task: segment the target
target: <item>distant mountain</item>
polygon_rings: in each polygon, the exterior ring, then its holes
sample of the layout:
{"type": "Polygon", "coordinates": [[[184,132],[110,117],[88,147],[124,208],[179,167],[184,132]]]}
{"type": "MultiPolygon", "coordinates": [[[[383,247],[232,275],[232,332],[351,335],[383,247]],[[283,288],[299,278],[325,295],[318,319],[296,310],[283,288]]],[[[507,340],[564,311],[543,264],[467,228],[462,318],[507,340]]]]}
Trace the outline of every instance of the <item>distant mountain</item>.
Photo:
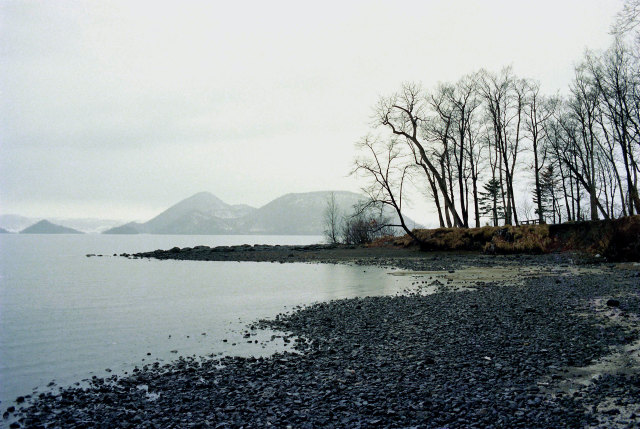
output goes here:
{"type": "Polygon", "coordinates": [[[20,231],[20,233],[25,234],[83,234],[83,233],[74,229],[65,227],[60,225],[54,224],[46,220],[42,220],[20,231]]]}
{"type": "Polygon", "coordinates": [[[10,233],[10,232],[2,228],[0,228],[0,233],[10,233]]]}
{"type": "Polygon", "coordinates": [[[251,213],[256,209],[245,205],[234,206],[227,204],[209,192],[200,192],[176,204],[142,225],[142,232],[147,232],[159,234],[206,234],[233,233],[233,220],[251,213]]]}
{"type": "Polygon", "coordinates": [[[105,234],[123,234],[140,233],[163,234],[234,234],[234,228],[235,220],[257,210],[247,205],[229,205],[210,193],[206,192],[200,192],[172,206],[152,219],[144,223],[130,223],[107,230],[105,234]]]}
{"type": "MultiPolygon", "coordinates": [[[[181,201],[147,222],[143,223],[133,222],[106,230],[105,234],[133,234],[138,233],[161,234],[227,234],[322,235],[325,228],[323,215],[332,191],[297,193],[287,194],[258,209],[244,205],[229,205],[210,193],[202,192],[181,201]]],[[[351,214],[354,206],[364,201],[365,197],[356,193],[341,191],[334,191],[336,202],[341,214],[351,214]]],[[[390,211],[386,215],[395,219],[394,214],[390,211]]],[[[407,218],[407,223],[412,226],[414,222],[407,218]]]]}
{"type": "Polygon", "coordinates": [[[13,232],[18,232],[40,220],[41,219],[27,217],[13,214],[4,214],[0,216],[0,227],[8,231],[13,232]]]}
{"type": "MultiPolygon", "coordinates": [[[[299,193],[287,194],[276,199],[239,220],[236,228],[246,234],[302,235],[322,235],[325,228],[323,217],[332,191],[323,191],[321,192],[299,193]]],[[[353,206],[364,201],[364,197],[359,194],[343,191],[334,191],[335,199],[340,212],[347,214],[353,210],[353,206]]]]}
{"type": "MultiPolygon", "coordinates": [[[[245,234],[301,235],[322,235],[326,227],[324,216],[331,194],[334,195],[339,214],[343,216],[350,216],[354,211],[354,207],[366,202],[366,197],[360,194],[344,191],[321,191],[306,193],[295,193],[287,194],[276,199],[239,220],[237,224],[237,230],[245,234]]],[[[396,214],[389,208],[385,206],[384,215],[399,224],[396,214]]],[[[413,220],[405,216],[405,221],[410,228],[417,226],[413,220]]]]}
{"type": "Polygon", "coordinates": [[[103,232],[103,234],[139,234],[142,229],[141,226],[142,224],[134,222],[131,222],[124,225],[119,226],[111,228],[103,232]]]}
{"type": "MultiPolygon", "coordinates": [[[[116,226],[122,224],[121,220],[86,218],[49,218],[53,223],[84,232],[91,233],[99,233],[103,231],[116,226]]],[[[18,232],[35,223],[43,218],[35,218],[12,214],[4,214],[0,216],[0,227],[10,232],[18,232]]]]}

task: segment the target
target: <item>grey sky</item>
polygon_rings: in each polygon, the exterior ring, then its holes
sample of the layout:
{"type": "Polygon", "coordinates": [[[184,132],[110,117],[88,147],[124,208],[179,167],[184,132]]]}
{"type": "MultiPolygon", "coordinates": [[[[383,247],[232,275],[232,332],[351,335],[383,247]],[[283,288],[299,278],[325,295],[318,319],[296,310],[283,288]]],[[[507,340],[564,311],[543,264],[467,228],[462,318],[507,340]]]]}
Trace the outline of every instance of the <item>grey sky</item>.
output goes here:
{"type": "MultiPolygon", "coordinates": [[[[227,202],[259,206],[285,193],[333,189],[358,191],[358,182],[347,176],[355,155],[353,143],[369,131],[370,114],[378,97],[396,91],[404,81],[420,81],[427,89],[440,81],[453,81],[482,67],[496,71],[511,64],[517,74],[539,80],[547,94],[565,89],[585,48],[602,49],[610,43],[609,27],[621,4],[620,0],[524,1],[263,2],[17,1],[1,1],[0,6],[0,110],[0,212],[33,216],[104,217],[146,220],[171,204],[198,191],[210,191],[227,202]]],[[[424,223],[429,218],[416,207],[409,213],[424,223]]]]}

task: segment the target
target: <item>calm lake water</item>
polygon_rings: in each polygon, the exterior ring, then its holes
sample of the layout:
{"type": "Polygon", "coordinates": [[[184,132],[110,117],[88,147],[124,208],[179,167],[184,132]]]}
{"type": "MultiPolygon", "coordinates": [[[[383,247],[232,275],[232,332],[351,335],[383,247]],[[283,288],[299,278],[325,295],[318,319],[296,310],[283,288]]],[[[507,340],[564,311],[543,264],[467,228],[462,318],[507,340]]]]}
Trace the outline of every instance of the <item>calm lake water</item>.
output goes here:
{"type": "Polygon", "coordinates": [[[246,325],[261,318],[269,318],[298,305],[346,297],[395,294],[407,286],[409,279],[390,275],[386,269],[343,265],[136,260],[110,256],[86,258],[90,253],[107,255],[145,251],[176,246],[251,244],[308,244],[320,242],[321,236],[195,236],[117,235],[33,235],[1,234],[0,239],[0,399],[3,409],[18,396],[46,390],[47,384],[54,380],[60,387],[97,375],[122,374],[135,366],[158,361],[167,362],[180,356],[217,354],[266,355],[283,346],[280,341],[269,342],[272,333],[266,332],[250,339],[260,341],[249,345],[242,335],[246,325]]]}

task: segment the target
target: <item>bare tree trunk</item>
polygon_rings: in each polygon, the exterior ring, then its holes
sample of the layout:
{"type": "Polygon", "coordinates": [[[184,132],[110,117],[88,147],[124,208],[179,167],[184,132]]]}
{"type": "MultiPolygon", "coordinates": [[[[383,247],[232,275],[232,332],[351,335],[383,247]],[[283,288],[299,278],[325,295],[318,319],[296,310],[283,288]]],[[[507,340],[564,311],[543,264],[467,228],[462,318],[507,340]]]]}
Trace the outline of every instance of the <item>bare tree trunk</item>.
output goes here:
{"type": "Polygon", "coordinates": [[[596,185],[596,171],[594,157],[593,135],[591,135],[592,145],[591,147],[592,149],[590,153],[591,167],[592,167],[590,172],[591,174],[589,186],[590,202],[591,220],[597,220],[600,218],[598,217],[597,204],[598,204],[595,183],[596,185]]]}
{"type": "Polygon", "coordinates": [[[565,201],[565,204],[567,212],[568,221],[572,220],[571,206],[570,206],[568,198],[568,194],[565,181],[565,176],[564,172],[562,168],[562,164],[561,161],[558,165],[558,166],[560,170],[563,193],[565,201]]]}
{"type": "Polygon", "coordinates": [[[438,194],[438,190],[434,180],[428,175],[427,177],[437,209],[439,221],[439,225],[442,229],[445,225],[444,220],[442,213],[442,209],[440,201],[438,194]]]}
{"type": "Polygon", "coordinates": [[[478,197],[477,176],[472,177],[473,195],[474,204],[475,216],[475,227],[478,228],[480,227],[480,221],[479,202],[478,197]]]}
{"type": "Polygon", "coordinates": [[[576,210],[576,206],[577,202],[576,198],[578,198],[574,190],[574,182],[573,177],[571,172],[569,175],[570,184],[571,196],[571,206],[572,218],[571,220],[575,221],[579,220],[579,214],[576,210]]]}
{"type": "Polygon", "coordinates": [[[451,220],[449,207],[445,207],[445,212],[446,224],[448,228],[451,228],[453,226],[451,220]]]}
{"type": "MultiPolygon", "coordinates": [[[[447,227],[451,228],[453,225],[452,226],[451,216],[452,210],[455,210],[455,208],[452,208],[453,204],[453,202],[450,203],[452,204],[445,206],[445,217],[446,219],[447,227]]],[[[440,164],[442,177],[446,177],[446,172],[444,164],[444,162],[441,158],[440,164]]]]}
{"type": "Polygon", "coordinates": [[[512,206],[512,211],[513,219],[514,221],[516,226],[519,225],[517,214],[515,198],[515,195],[512,180],[509,186],[510,186],[510,191],[512,206]]]}
{"type": "Polygon", "coordinates": [[[501,192],[502,204],[505,209],[504,217],[505,225],[511,225],[511,216],[510,199],[507,198],[507,194],[505,191],[505,186],[503,177],[502,162],[502,158],[500,157],[499,167],[498,172],[499,170],[499,176],[500,186],[501,192]]]}
{"type": "Polygon", "coordinates": [[[538,156],[538,151],[536,139],[534,137],[533,142],[534,163],[535,185],[535,191],[537,207],[538,219],[539,223],[542,224],[544,223],[544,217],[542,201],[542,196],[539,173],[540,171],[538,156]]]}

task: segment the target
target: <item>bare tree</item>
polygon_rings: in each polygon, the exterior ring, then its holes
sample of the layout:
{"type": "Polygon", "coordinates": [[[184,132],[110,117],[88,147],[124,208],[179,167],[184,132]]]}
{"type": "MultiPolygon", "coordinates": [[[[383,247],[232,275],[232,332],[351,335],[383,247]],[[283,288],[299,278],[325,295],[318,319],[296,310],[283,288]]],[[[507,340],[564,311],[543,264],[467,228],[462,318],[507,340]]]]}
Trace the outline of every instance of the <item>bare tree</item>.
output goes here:
{"type": "Polygon", "coordinates": [[[482,101],[478,89],[478,74],[474,74],[462,79],[460,84],[464,88],[468,88],[472,93],[469,106],[467,110],[468,114],[468,118],[466,122],[466,132],[467,136],[464,148],[467,155],[468,163],[468,169],[471,180],[475,218],[475,228],[480,227],[480,219],[481,215],[479,205],[479,187],[480,171],[483,166],[484,158],[484,146],[481,141],[482,123],[480,119],[480,115],[475,113],[480,110],[482,101]]]}
{"type": "Polygon", "coordinates": [[[376,239],[384,236],[393,235],[393,228],[387,225],[391,222],[384,215],[381,207],[376,207],[366,204],[359,204],[353,207],[353,213],[346,217],[342,225],[341,237],[345,244],[364,244],[372,242],[376,239]]]}
{"type": "Polygon", "coordinates": [[[534,192],[534,198],[537,206],[535,211],[538,217],[539,223],[544,223],[544,216],[542,188],[540,177],[547,156],[546,152],[547,146],[543,144],[545,137],[545,123],[552,118],[555,109],[556,101],[540,94],[540,87],[538,83],[529,81],[527,87],[527,93],[525,107],[525,128],[530,139],[534,162],[533,166],[534,180],[535,185],[534,192]]]}
{"type": "MultiPolygon", "coordinates": [[[[588,54],[576,69],[569,96],[563,99],[543,95],[537,82],[516,77],[508,67],[496,74],[483,70],[465,77],[455,83],[442,83],[428,93],[415,84],[406,84],[394,95],[380,99],[375,111],[375,127],[385,129],[396,138],[386,150],[386,154],[399,151],[391,158],[405,169],[402,174],[414,171],[427,180],[420,183],[423,194],[434,200],[440,226],[468,227],[475,216],[475,227],[480,226],[480,216],[491,216],[493,223],[518,224],[518,207],[527,209],[521,198],[516,202],[516,190],[523,188],[523,178],[530,176],[534,181],[533,198],[537,220],[542,223],[547,219],[554,221],[608,218],[640,212],[638,181],[640,177],[640,35],[635,46],[623,43],[622,36],[640,27],[640,0],[627,0],[615,26],[616,42],[602,55],[588,54]],[[522,165],[531,165],[530,170],[523,170],[522,165]]],[[[380,182],[378,192],[387,188],[388,196],[371,198],[392,206],[397,205],[392,192],[380,182]]],[[[382,154],[375,142],[367,141],[366,150],[382,154]]]]}
{"type": "MultiPolygon", "coordinates": [[[[561,137],[564,131],[558,120],[555,117],[550,120],[545,122],[544,125],[546,139],[544,140],[545,152],[548,156],[549,166],[555,170],[556,174],[559,174],[559,189],[561,189],[561,195],[558,199],[564,198],[566,216],[568,221],[576,220],[574,190],[574,185],[575,179],[570,169],[564,163],[564,158],[563,147],[560,143],[563,139],[561,137]]],[[[558,201],[558,211],[562,212],[560,204],[558,201]]],[[[563,105],[560,103],[555,107],[559,108],[563,105]]]]}
{"type": "Polygon", "coordinates": [[[498,166],[499,178],[502,187],[503,201],[505,208],[505,224],[518,223],[517,213],[515,205],[514,181],[515,169],[518,155],[521,151],[521,146],[523,119],[523,112],[525,101],[525,82],[516,78],[512,73],[510,68],[506,68],[498,75],[485,71],[481,71],[480,91],[485,101],[486,114],[491,132],[489,136],[489,142],[494,148],[498,166]]]}
{"type": "MultiPolygon", "coordinates": [[[[607,165],[602,167],[609,174],[615,178],[615,187],[619,193],[620,207],[622,216],[627,216],[627,203],[628,199],[625,193],[619,166],[620,164],[618,153],[618,146],[610,129],[607,117],[601,102],[596,119],[602,132],[602,137],[598,141],[601,148],[601,152],[608,162],[607,165]]],[[[615,205],[615,198],[612,194],[611,201],[612,206],[615,205]]]]}
{"type": "Polygon", "coordinates": [[[403,214],[404,193],[406,180],[410,172],[415,166],[410,161],[410,154],[402,151],[402,144],[395,138],[384,141],[368,135],[357,144],[359,149],[366,154],[356,159],[352,173],[364,176],[370,182],[362,189],[368,197],[368,201],[361,209],[366,209],[372,206],[389,207],[395,212],[399,223],[379,225],[379,227],[400,227],[414,240],[418,243],[423,243],[406,224],[403,214]]]}
{"type": "Polygon", "coordinates": [[[640,45],[640,0],[625,0],[624,6],[618,13],[611,30],[612,34],[618,36],[622,36],[631,33],[635,30],[635,41],[637,45],[640,45]]]}
{"type": "Polygon", "coordinates": [[[434,152],[442,154],[442,151],[434,150],[424,138],[423,132],[426,121],[426,103],[419,86],[414,84],[405,84],[400,92],[392,96],[380,100],[376,113],[377,124],[387,128],[395,135],[401,137],[408,145],[413,146],[419,156],[418,161],[424,172],[435,180],[446,208],[453,218],[454,226],[463,226],[463,222],[453,202],[447,182],[445,173],[437,167],[438,161],[434,161],[432,157],[434,152]]]}
{"type": "Polygon", "coordinates": [[[577,68],[573,84],[571,86],[571,97],[567,105],[567,114],[561,121],[567,137],[564,155],[566,160],[566,164],[572,171],[577,179],[582,184],[589,195],[589,202],[591,221],[599,218],[598,209],[606,219],[607,214],[598,198],[597,173],[598,164],[596,160],[600,156],[598,143],[597,114],[599,99],[599,93],[583,64],[577,68]]]}
{"type": "Polygon", "coordinates": [[[583,117],[577,121],[569,113],[565,113],[558,121],[562,131],[554,136],[555,140],[550,143],[554,145],[554,152],[571,172],[574,179],[571,193],[576,205],[575,220],[580,220],[582,217],[580,213],[580,185],[589,194],[590,212],[592,221],[598,219],[598,209],[605,218],[607,214],[598,198],[597,191],[597,166],[595,162],[596,156],[594,152],[597,146],[593,144],[588,127],[583,117]]]}
{"type": "MultiPolygon", "coordinates": [[[[414,145],[408,145],[413,156],[414,164],[422,169],[429,185],[429,187],[424,190],[423,193],[427,198],[432,198],[437,210],[439,221],[439,225],[441,228],[445,227],[445,218],[443,215],[443,208],[440,200],[438,188],[435,179],[429,169],[421,162],[419,153],[414,145]]],[[[448,218],[448,225],[450,228],[450,218],[448,218]]]]}
{"type": "Polygon", "coordinates": [[[324,223],[325,225],[324,236],[328,243],[333,244],[338,244],[341,228],[341,222],[342,216],[336,200],[335,192],[331,192],[327,200],[327,204],[323,214],[324,223]]]}
{"type": "MultiPolygon", "coordinates": [[[[448,227],[452,227],[451,218],[453,211],[457,211],[454,189],[456,185],[455,168],[453,161],[456,151],[454,138],[455,130],[454,106],[451,102],[454,89],[451,84],[440,84],[427,98],[424,123],[422,128],[424,139],[430,144],[431,150],[430,154],[440,167],[440,172],[447,188],[446,192],[451,202],[451,206],[445,206],[445,217],[448,227]]],[[[455,226],[465,226],[465,208],[463,202],[461,210],[462,224],[455,226]]]]}
{"type": "Polygon", "coordinates": [[[638,88],[639,82],[633,77],[637,71],[638,63],[634,62],[627,46],[618,38],[611,48],[600,57],[593,55],[587,55],[583,66],[589,74],[592,81],[592,85],[597,93],[604,115],[608,121],[613,138],[618,144],[622,157],[623,164],[626,174],[627,191],[629,195],[628,202],[628,214],[640,213],[640,200],[637,187],[639,168],[635,153],[640,147],[640,119],[638,111],[638,88]]]}
{"type": "Polygon", "coordinates": [[[449,165],[449,188],[453,199],[453,188],[457,187],[459,205],[464,227],[469,227],[469,215],[471,210],[469,202],[469,178],[472,186],[476,226],[479,226],[478,191],[477,183],[479,175],[478,171],[481,153],[481,147],[478,143],[478,127],[476,122],[477,112],[481,103],[478,92],[476,75],[470,75],[464,77],[454,85],[441,86],[440,95],[432,104],[439,117],[443,119],[449,123],[449,135],[444,136],[443,146],[448,150],[445,159],[449,165]]]}

